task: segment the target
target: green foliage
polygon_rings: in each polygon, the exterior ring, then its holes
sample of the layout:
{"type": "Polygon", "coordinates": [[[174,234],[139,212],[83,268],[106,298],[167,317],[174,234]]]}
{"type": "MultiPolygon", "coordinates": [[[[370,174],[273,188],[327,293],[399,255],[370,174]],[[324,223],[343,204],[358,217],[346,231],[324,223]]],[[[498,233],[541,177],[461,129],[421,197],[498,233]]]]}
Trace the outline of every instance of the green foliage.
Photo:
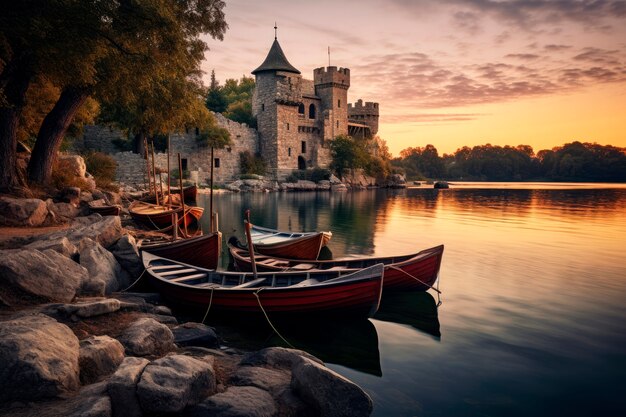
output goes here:
{"type": "Polygon", "coordinates": [[[222,149],[232,143],[231,141],[230,134],[227,130],[218,126],[214,124],[212,124],[205,127],[196,138],[197,145],[203,147],[207,147],[215,149],[222,149]]]}
{"type": "Polygon", "coordinates": [[[257,122],[252,113],[252,97],[255,86],[254,78],[244,76],[239,80],[231,79],[227,79],[223,87],[216,81],[214,72],[213,70],[211,82],[205,102],[208,109],[217,112],[223,113],[224,116],[234,121],[241,123],[246,123],[249,127],[257,128],[257,122]]]}
{"type": "Polygon", "coordinates": [[[339,178],[343,178],[343,174],[349,169],[364,168],[368,161],[368,155],[364,140],[355,140],[348,136],[341,135],[335,138],[331,144],[331,156],[332,158],[331,167],[337,174],[339,178]]]}
{"type": "Polygon", "coordinates": [[[99,188],[110,189],[114,181],[117,167],[116,161],[109,155],[99,152],[91,152],[83,155],[85,161],[87,172],[94,176],[96,183],[99,188]]]}
{"type": "Polygon", "coordinates": [[[258,175],[265,175],[267,167],[265,160],[258,154],[253,154],[249,151],[244,151],[239,154],[240,158],[240,170],[242,174],[247,175],[251,174],[258,175]]]}
{"type": "Polygon", "coordinates": [[[286,182],[296,182],[299,180],[305,180],[314,182],[318,182],[322,180],[329,180],[331,174],[330,170],[321,168],[311,168],[313,169],[299,170],[295,170],[286,178],[286,182]]]}
{"type": "Polygon", "coordinates": [[[393,168],[404,170],[409,179],[439,178],[492,181],[520,181],[537,179],[563,181],[626,181],[626,149],[589,143],[573,142],[548,150],[542,150],[535,155],[533,148],[527,145],[511,146],[494,146],[490,144],[460,148],[453,154],[439,157],[435,147],[429,144],[424,148],[409,148],[402,151],[399,158],[392,160],[393,168]]]}
{"type": "MultiPolygon", "coordinates": [[[[174,182],[174,180],[179,180],[179,170],[177,169],[173,169],[170,171],[170,175],[169,177],[171,181],[170,185],[174,186],[178,186],[178,182],[174,182]]],[[[185,178],[189,178],[189,170],[183,170],[183,181],[185,178]]]]}

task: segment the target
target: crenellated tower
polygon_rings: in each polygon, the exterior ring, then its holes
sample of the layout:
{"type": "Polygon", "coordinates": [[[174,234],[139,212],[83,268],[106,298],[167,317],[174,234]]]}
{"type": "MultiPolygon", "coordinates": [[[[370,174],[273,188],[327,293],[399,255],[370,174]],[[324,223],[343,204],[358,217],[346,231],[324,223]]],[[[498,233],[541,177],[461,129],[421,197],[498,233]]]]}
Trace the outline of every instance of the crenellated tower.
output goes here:
{"type": "Polygon", "coordinates": [[[350,70],[347,68],[338,68],[334,66],[325,67],[314,69],[314,81],[315,93],[321,100],[321,105],[323,109],[324,125],[324,142],[331,140],[340,135],[348,135],[348,110],[347,94],[350,84],[350,70]]]}
{"type": "Polygon", "coordinates": [[[355,132],[352,136],[358,136],[359,132],[360,132],[359,127],[364,126],[369,127],[369,132],[363,132],[363,136],[373,136],[378,132],[379,109],[379,103],[373,102],[367,102],[363,103],[363,100],[359,99],[356,103],[348,105],[348,117],[349,121],[354,127],[355,132]]]}

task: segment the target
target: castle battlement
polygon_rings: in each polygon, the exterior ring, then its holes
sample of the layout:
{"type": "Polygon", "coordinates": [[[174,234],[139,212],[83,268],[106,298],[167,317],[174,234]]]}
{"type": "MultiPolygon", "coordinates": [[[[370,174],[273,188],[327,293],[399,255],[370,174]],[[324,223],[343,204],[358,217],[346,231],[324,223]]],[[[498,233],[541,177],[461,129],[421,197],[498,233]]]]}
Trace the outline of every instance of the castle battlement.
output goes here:
{"type": "Polygon", "coordinates": [[[378,114],[378,104],[380,103],[372,102],[365,102],[364,104],[362,99],[359,99],[358,101],[353,104],[354,103],[348,103],[348,108],[351,110],[359,111],[363,110],[370,111],[374,113],[378,114]]]}
{"type": "Polygon", "coordinates": [[[328,67],[322,67],[314,69],[314,83],[316,86],[325,85],[329,86],[333,85],[339,85],[349,87],[350,83],[350,70],[347,68],[338,68],[335,66],[330,66],[328,67]]]}

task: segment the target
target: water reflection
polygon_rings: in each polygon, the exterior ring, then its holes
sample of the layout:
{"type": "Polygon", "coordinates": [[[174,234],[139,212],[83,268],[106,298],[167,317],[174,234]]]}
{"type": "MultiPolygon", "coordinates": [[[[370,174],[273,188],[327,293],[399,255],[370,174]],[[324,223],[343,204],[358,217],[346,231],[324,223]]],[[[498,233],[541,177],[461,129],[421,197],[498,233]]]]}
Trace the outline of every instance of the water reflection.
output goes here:
{"type": "Polygon", "coordinates": [[[441,339],[440,325],[438,317],[438,309],[437,304],[433,296],[427,292],[407,292],[409,293],[386,294],[382,298],[379,310],[374,317],[377,320],[407,325],[432,336],[437,340],[441,339]]]}

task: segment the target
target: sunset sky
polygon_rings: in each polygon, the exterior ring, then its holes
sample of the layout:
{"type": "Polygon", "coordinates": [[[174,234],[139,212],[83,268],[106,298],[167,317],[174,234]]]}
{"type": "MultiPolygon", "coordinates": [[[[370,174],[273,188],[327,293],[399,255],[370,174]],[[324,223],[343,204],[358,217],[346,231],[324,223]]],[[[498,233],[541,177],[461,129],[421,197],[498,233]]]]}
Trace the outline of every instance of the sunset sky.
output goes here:
{"type": "Polygon", "coordinates": [[[485,144],[502,145],[529,144],[537,151],[577,140],[626,147],[626,2],[605,0],[586,1],[516,0],[360,0],[337,1],[265,0],[226,0],[226,18],[229,25],[224,41],[208,40],[210,48],[203,66],[208,84],[211,68],[219,81],[246,76],[264,60],[274,38],[274,21],[278,23],[278,39],[289,61],[302,72],[303,78],[312,79],[313,68],[328,66],[328,46],[331,51],[331,65],[351,68],[350,103],[360,99],[380,102],[380,136],[386,140],[394,156],[407,147],[433,144],[441,154],[454,152],[459,147],[485,144]]]}

